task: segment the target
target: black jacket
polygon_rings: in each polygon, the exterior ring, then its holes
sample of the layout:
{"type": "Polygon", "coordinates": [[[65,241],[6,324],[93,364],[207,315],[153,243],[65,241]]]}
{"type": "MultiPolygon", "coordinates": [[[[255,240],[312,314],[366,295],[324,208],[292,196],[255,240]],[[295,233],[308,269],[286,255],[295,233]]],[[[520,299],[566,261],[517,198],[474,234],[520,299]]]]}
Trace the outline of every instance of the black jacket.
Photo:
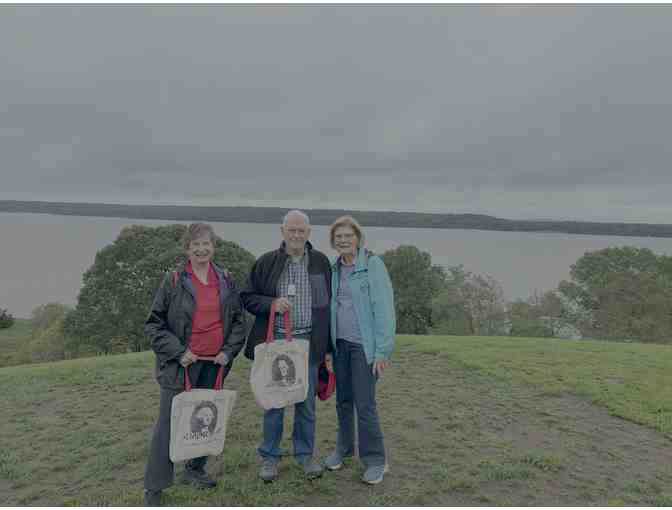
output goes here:
{"type": "MultiPolygon", "coordinates": [[[[284,241],[279,249],[264,254],[256,261],[251,270],[247,285],[240,293],[245,308],[256,317],[253,327],[248,336],[245,355],[249,359],[254,359],[254,348],[265,340],[272,301],[277,297],[277,288],[280,277],[285,267],[288,258],[284,241]]],[[[312,328],[310,340],[310,357],[312,361],[321,362],[327,350],[331,350],[330,331],[331,266],[327,257],[322,253],[314,249],[310,243],[306,241],[306,247],[308,254],[308,271],[310,279],[312,304],[311,310],[312,318],[312,328]]]]}
{"type": "MultiPolygon", "coordinates": [[[[173,272],[168,272],[156,294],[144,327],[145,335],[150,339],[152,348],[156,354],[156,364],[155,373],[158,382],[162,388],[178,390],[184,388],[184,371],[179,371],[179,360],[186,351],[188,342],[192,332],[193,316],[196,305],[196,292],[189,273],[183,267],[177,274],[175,285],[173,272]]],[[[213,264],[216,273],[219,280],[220,302],[224,341],[221,351],[227,355],[229,362],[225,368],[225,372],[229,371],[233,361],[244,345],[245,339],[245,326],[239,292],[229,275],[213,264]]]]}

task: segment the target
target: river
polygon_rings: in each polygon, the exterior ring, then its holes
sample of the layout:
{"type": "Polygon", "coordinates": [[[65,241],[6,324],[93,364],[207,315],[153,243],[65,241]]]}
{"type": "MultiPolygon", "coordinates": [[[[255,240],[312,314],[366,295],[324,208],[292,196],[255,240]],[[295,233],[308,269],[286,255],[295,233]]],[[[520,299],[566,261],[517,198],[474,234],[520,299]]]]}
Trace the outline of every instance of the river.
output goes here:
{"type": "MultiPolygon", "coordinates": [[[[613,246],[629,245],[649,248],[660,254],[672,254],[672,239],[629,237],[577,235],[550,233],[506,232],[472,230],[364,227],[368,247],[378,254],[406,243],[430,253],[434,264],[449,266],[461,264],[469,271],[491,275],[501,283],[508,299],[529,297],[535,290],[544,291],[556,287],[560,281],[569,277],[570,266],[586,252],[613,246]]],[[[0,213],[0,308],[5,308],[16,317],[28,317],[36,306],[54,301],[74,305],[80,288],[83,273],[93,262],[97,251],[113,241],[124,226],[138,224],[153,226],[177,223],[170,221],[28,214],[0,213]]],[[[216,233],[224,239],[237,243],[257,256],[278,246],[280,241],[279,225],[243,223],[213,223],[216,233]]],[[[328,243],[328,226],[315,226],[310,240],[330,257],[335,256],[328,243]]]]}

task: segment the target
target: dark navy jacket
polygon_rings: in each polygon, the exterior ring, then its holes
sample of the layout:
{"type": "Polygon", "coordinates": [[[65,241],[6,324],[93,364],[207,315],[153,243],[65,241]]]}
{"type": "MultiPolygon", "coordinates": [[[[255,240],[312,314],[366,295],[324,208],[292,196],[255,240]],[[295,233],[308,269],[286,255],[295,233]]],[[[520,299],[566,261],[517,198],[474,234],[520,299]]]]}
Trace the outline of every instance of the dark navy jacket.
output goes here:
{"type": "MultiPolygon", "coordinates": [[[[278,249],[267,253],[258,258],[251,270],[247,285],[241,292],[241,298],[246,310],[257,317],[247,340],[245,356],[250,359],[254,359],[254,347],[265,341],[268,325],[271,303],[277,297],[277,287],[288,257],[284,241],[278,249]]],[[[306,248],[308,255],[308,270],[311,288],[311,316],[310,357],[313,362],[321,362],[327,350],[331,350],[330,334],[331,264],[324,254],[314,249],[310,243],[306,241],[306,248]]]]}
{"type": "MultiPolygon", "coordinates": [[[[176,274],[168,271],[154,298],[149,315],[145,323],[144,330],[156,355],[156,378],[162,388],[178,390],[184,388],[184,371],[180,369],[179,360],[186,351],[192,329],[193,317],[196,306],[196,292],[189,273],[183,268],[176,274]]],[[[219,283],[221,313],[224,341],[221,351],[227,355],[229,362],[225,369],[226,374],[230,369],[233,361],[244,345],[245,341],[245,323],[239,291],[227,273],[213,264],[219,283]]]]}

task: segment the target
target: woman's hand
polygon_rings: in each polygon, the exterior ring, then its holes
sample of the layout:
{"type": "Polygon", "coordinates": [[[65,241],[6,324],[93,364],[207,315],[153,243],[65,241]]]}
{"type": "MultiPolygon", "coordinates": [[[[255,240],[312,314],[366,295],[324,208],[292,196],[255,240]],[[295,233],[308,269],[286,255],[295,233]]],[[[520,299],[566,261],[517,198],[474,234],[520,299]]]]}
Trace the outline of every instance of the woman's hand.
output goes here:
{"type": "Polygon", "coordinates": [[[185,368],[196,361],[197,361],[197,356],[194,354],[188,349],[187,350],[183,355],[180,360],[180,364],[185,368]]]}
{"type": "Polygon", "coordinates": [[[226,365],[227,364],[229,360],[227,355],[223,352],[219,352],[213,361],[216,364],[222,365],[226,365]]]}
{"type": "Polygon", "coordinates": [[[388,360],[379,360],[374,362],[372,368],[372,372],[374,376],[382,376],[383,373],[385,369],[387,369],[390,365],[390,361],[388,360]]]}

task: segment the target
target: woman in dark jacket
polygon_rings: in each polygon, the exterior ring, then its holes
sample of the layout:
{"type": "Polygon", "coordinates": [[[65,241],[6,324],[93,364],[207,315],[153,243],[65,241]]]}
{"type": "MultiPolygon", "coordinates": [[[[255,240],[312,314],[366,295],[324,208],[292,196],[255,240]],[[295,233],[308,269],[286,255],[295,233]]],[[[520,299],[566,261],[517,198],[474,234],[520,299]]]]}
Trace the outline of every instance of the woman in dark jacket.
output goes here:
{"type": "MultiPolygon", "coordinates": [[[[224,377],[228,374],[233,361],[245,343],[245,327],[239,293],[228,273],[213,264],[215,237],[213,229],[208,224],[196,223],[189,226],[183,239],[188,261],[181,270],[167,274],[155,296],[149,316],[145,324],[145,332],[156,355],[156,378],[161,388],[159,416],[154,430],[144,481],[144,506],[160,506],[161,491],[173,484],[174,467],[169,456],[171,406],[173,397],[184,390],[186,370],[193,388],[213,388],[220,365],[224,367],[224,377]],[[214,358],[213,362],[202,360],[198,357],[214,358]]],[[[205,472],[206,456],[186,462],[183,482],[202,488],[213,487],[217,484],[205,472]]]]}

